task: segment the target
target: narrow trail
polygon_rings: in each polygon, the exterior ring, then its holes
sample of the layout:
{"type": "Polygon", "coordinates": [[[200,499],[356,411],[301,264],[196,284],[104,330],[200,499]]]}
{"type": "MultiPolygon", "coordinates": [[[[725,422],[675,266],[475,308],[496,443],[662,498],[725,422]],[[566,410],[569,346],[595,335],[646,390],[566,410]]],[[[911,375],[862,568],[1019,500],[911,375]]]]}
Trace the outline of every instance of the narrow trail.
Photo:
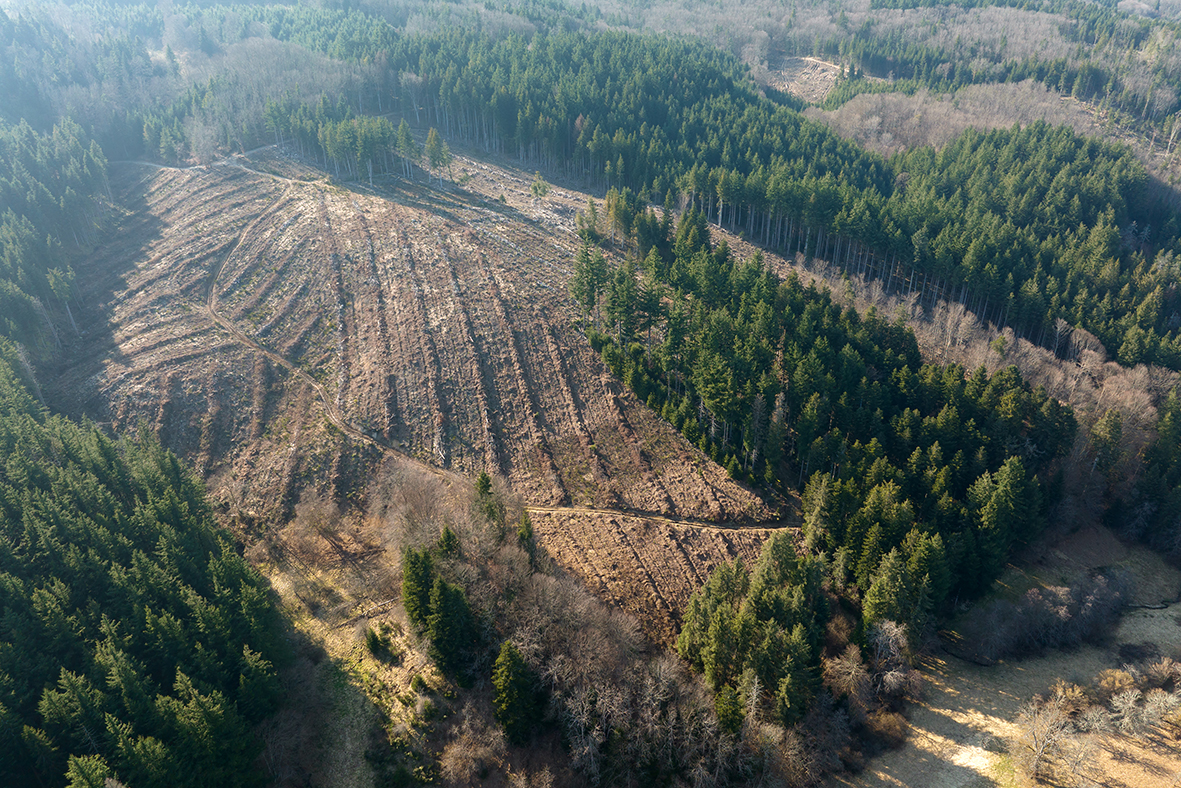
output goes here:
{"type": "Polygon", "coordinates": [[[676,518],[654,513],[649,513],[639,510],[566,506],[525,506],[527,512],[541,514],[569,514],[603,516],[614,516],[714,532],[732,532],[737,531],[770,533],[792,527],[784,522],[744,524],[740,522],[729,524],[713,522],[705,520],[676,518]]]}
{"type": "MultiPolygon", "coordinates": [[[[283,201],[293,186],[289,186],[240,233],[237,241],[208,280],[202,307],[211,320],[230,334],[233,339],[266,357],[312,388],[321,402],[327,417],[338,429],[355,439],[373,446],[386,453],[419,465],[448,482],[451,480],[449,475],[429,464],[421,463],[399,451],[383,440],[371,436],[345,419],[322,384],[309,374],[281,355],[269,349],[247,335],[228,319],[219,314],[216,309],[216,286],[229,262],[239,250],[253,229],[268,216],[272,209],[283,201]]],[[[292,185],[309,185],[303,182],[290,181],[292,185]]]]}
{"type": "MultiPolygon", "coordinates": [[[[281,204],[293,188],[315,186],[319,182],[301,181],[255,170],[240,164],[220,162],[212,166],[230,166],[285,183],[287,187],[251,222],[240,233],[236,241],[207,280],[201,308],[212,322],[229,334],[236,342],[262,355],[311,388],[320,402],[329,421],[342,432],[357,441],[372,446],[384,454],[425,469],[449,485],[455,481],[455,475],[404,453],[379,436],[372,435],[349,422],[337,407],[324,385],[291,361],[247,335],[229,319],[218,313],[216,293],[217,285],[229,263],[239,251],[255,228],[266,219],[277,206],[281,204]]],[[[659,514],[627,509],[556,506],[525,506],[527,512],[541,514],[595,516],[612,516],[714,532],[748,531],[769,533],[789,527],[788,523],[780,522],[747,525],[739,522],[729,524],[697,519],[674,518],[659,514]]],[[[113,163],[141,165],[163,170],[195,170],[201,167],[174,167],[139,161],[113,163]]]]}

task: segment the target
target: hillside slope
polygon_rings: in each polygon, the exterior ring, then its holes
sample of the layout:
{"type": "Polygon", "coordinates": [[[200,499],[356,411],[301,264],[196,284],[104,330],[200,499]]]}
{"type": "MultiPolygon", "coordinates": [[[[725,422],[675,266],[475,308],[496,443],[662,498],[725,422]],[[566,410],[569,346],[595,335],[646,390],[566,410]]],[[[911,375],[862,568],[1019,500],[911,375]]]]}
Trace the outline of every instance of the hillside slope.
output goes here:
{"type": "MultiPolygon", "coordinates": [[[[385,189],[335,187],[315,172],[270,151],[207,168],[175,169],[124,163],[115,167],[114,187],[126,213],[120,225],[92,256],[78,263],[82,336],[74,340],[46,389],[55,405],[121,429],[145,419],[164,444],[182,454],[206,477],[223,514],[245,526],[287,518],[304,494],[354,503],[383,454],[406,455],[447,473],[500,475],[533,507],[539,535],[551,539],[569,567],[648,623],[651,634],[666,639],[688,594],[720,561],[756,555],[765,531],[695,534],[699,522],[766,522],[773,517],[759,498],[735,483],[616,381],[573,324],[564,287],[575,236],[565,232],[560,195],[534,217],[471,191],[400,182],[385,189]],[[626,536],[646,516],[666,519],[649,539],[626,536]]],[[[458,166],[510,193],[517,174],[463,159],[458,166]]]]}

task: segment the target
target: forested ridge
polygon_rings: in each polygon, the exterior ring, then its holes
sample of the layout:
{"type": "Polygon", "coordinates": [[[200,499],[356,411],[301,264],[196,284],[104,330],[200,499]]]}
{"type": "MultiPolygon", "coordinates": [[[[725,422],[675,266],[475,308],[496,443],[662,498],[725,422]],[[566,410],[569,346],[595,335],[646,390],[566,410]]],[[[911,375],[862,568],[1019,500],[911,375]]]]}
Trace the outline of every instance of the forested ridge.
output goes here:
{"type": "MultiPolygon", "coordinates": [[[[717,223],[738,228],[770,247],[826,257],[920,296],[962,300],[986,321],[1008,326],[1035,342],[1051,346],[1059,318],[1093,332],[1125,365],[1145,361],[1181,367],[1181,313],[1173,280],[1178,228],[1177,216],[1148,198],[1146,174],[1129,149],[1040,125],[987,133],[967,131],[942,151],[915,150],[887,162],[757,92],[741,61],[698,40],[606,32],[565,32],[496,38],[477,30],[405,35],[380,18],[355,12],[246,6],[234,12],[232,25],[214,23],[223,10],[188,8],[189,33],[215,49],[270,36],[360,64],[332,96],[292,90],[266,97],[230,73],[189,88],[168,104],[139,104],[146,153],[167,159],[208,150],[220,140],[244,147],[272,139],[297,141],[303,149],[355,177],[393,171],[396,156],[412,174],[415,152],[388,119],[364,117],[393,109],[416,126],[433,125],[446,137],[514,155],[531,166],[542,165],[604,188],[628,189],[645,201],[689,200],[717,223]]],[[[164,23],[147,12],[144,30],[164,23]]]]}
{"type": "MultiPolygon", "coordinates": [[[[692,208],[677,225],[650,210],[635,215],[636,258],[630,255],[615,269],[588,243],[576,259],[570,292],[583,311],[589,337],[615,375],[734,476],[774,490],[793,489],[801,493],[803,554],[773,538],[756,567],[736,564],[718,569],[688,603],[676,645],[679,653],[702,673],[715,693],[720,724],[737,731],[752,714],[791,727],[844,692],[848,712],[873,738],[909,691],[909,650],[924,642],[954,605],[983,594],[1001,574],[1013,549],[1037,539],[1061,490],[1062,466],[1077,426],[1071,409],[1024,382],[1014,367],[968,371],[957,365],[922,364],[913,334],[903,324],[841,305],[828,290],[802,286],[794,274],[781,283],[759,257],[736,262],[724,242],[713,248],[704,215],[692,208]],[[854,617],[853,639],[864,651],[831,638],[830,620],[838,615],[854,617]],[[875,693],[846,684],[839,676],[876,674],[875,693]]],[[[1118,434],[1095,460],[1109,470],[1118,434]]],[[[595,212],[589,210],[582,229],[588,240],[596,235],[595,212]]]]}
{"type": "Polygon", "coordinates": [[[216,529],[202,488],[170,453],[148,436],[113,441],[94,426],[47,415],[27,389],[12,345],[0,340],[0,529],[0,752],[0,779],[7,785],[101,785],[104,777],[116,777],[130,785],[254,785],[260,781],[252,765],[258,748],[249,728],[277,708],[279,687],[274,665],[286,654],[268,585],[237,553],[227,535],[216,529]]]}

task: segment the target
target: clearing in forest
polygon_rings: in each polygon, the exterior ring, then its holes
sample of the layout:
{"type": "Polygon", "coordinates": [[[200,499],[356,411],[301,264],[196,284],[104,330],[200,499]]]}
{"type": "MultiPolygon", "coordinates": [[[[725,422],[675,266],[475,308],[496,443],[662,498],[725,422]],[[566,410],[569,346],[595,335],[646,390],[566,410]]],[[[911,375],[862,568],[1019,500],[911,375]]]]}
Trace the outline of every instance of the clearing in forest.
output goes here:
{"type": "Polygon", "coordinates": [[[307,493],[355,503],[381,456],[402,454],[449,474],[502,476],[536,513],[538,532],[581,575],[638,616],[651,634],[667,639],[687,592],[721,561],[756,555],[763,532],[696,533],[694,523],[756,523],[773,519],[760,497],[734,482],[641,403],[605,367],[581,334],[565,288],[575,247],[572,206],[585,205],[585,195],[554,189],[546,201],[530,200],[524,174],[461,158],[453,170],[469,187],[432,188],[417,180],[344,188],[272,151],[207,168],[176,169],[130,164],[116,167],[112,183],[126,216],[95,253],[78,264],[83,335],[68,351],[48,389],[61,407],[121,430],[143,423],[205,476],[223,515],[248,531],[257,523],[283,521],[307,493]],[[660,518],[661,539],[651,543],[631,533],[644,517],[660,518]]]}

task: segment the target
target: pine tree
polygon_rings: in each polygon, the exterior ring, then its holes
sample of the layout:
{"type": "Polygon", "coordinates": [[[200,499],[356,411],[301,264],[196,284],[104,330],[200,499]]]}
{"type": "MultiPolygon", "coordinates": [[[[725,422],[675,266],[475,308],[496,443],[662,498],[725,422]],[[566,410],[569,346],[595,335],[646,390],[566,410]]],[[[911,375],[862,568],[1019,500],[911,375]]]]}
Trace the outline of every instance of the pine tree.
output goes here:
{"type": "Polygon", "coordinates": [[[1110,479],[1114,476],[1113,472],[1121,457],[1120,451],[1123,432],[1121,414],[1119,410],[1109,409],[1096,423],[1090,433],[1090,445],[1094,454],[1093,469],[1098,471],[1104,479],[1110,479]]]}
{"type": "Polygon", "coordinates": [[[428,551],[419,551],[408,547],[403,556],[402,569],[403,574],[402,585],[402,593],[403,605],[411,624],[420,632],[426,630],[431,610],[431,595],[435,579],[432,559],[428,551]]]}
{"type": "Polygon", "coordinates": [[[539,171],[536,171],[534,180],[531,185],[530,190],[535,202],[543,199],[548,195],[549,189],[549,185],[542,177],[539,171]]]}
{"type": "Polygon", "coordinates": [[[523,511],[518,525],[517,534],[518,543],[521,547],[529,556],[531,565],[535,568],[537,547],[532,522],[527,511],[523,511]]]}
{"type": "Polygon", "coordinates": [[[503,644],[494,665],[492,681],[494,716],[504,729],[510,741],[519,746],[528,740],[531,730],[538,720],[539,713],[536,680],[516,646],[507,639],[503,644]]]}
{"type": "Polygon", "coordinates": [[[799,677],[795,674],[789,673],[780,680],[775,697],[776,711],[784,727],[790,727],[803,718],[806,708],[808,697],[807,693],[802,689],[799,677]]]}
{"type": "Polygon", "coordinates": [[[947,597],[952,581],[941,534],[931,535],[912,530],[904,544],[904,550],[907,555],[907,568],[909,576],[916,584],[925,579],[928,585],[930,603],[933,609],[938,609],[947,597]]]}

